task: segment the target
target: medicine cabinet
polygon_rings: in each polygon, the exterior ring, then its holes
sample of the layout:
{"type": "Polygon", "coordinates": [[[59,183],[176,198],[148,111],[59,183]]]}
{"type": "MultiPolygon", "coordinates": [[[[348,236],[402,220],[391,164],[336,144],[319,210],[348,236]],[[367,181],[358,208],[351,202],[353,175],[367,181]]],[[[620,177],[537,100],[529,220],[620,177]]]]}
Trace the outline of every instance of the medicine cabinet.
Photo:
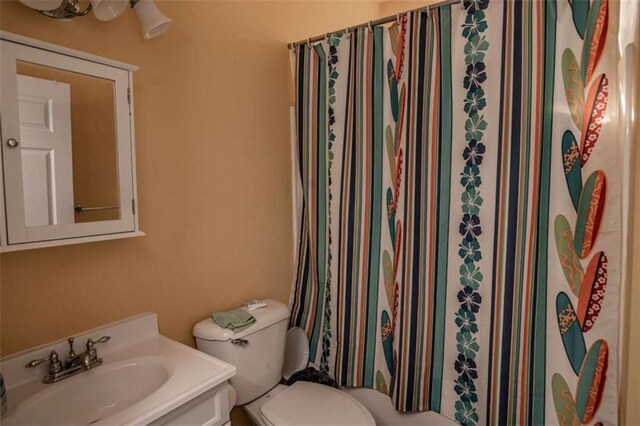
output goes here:
{"type": "Polygon", "coordinates": [[[1,31],[0,72],[0,129],[2,138],[1,209],[2,220],[1,245],[2,252],[144,235],[138,228],[132,90],[133,73],[138,67],[1,31]]]}

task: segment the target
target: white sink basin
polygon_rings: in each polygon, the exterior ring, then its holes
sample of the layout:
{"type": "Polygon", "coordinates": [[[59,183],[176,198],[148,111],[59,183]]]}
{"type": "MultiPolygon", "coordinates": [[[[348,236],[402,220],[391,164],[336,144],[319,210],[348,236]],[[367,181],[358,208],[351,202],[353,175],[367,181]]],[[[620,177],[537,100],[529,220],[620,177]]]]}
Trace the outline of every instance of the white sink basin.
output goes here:
{"type": "Polygon", "coordinates": [[[10,424],[23,425],[51,425],[92,424],[119,412],[135,404],[150,395],[166,383],[172,374],[172,369],[158,357],[144,357],[97,368],[60,382],[53,386],[32,396],[19,405],[10,420],[10,424]]]}
{"type": "MultiPolygon", "coordinates": [[[[8,411],[0,422],[3,426],[26,425],[144,425],[171,416],[196,400],[225,384],[236,372],[235,367],[160,335],[157,328],[157,318],[155,314],[144,314],[133,318],[86,332],[76,336],[77,348],[83,348],[88,337],[95,339],[105,335],[111,336],[111,340],[97,347],[99,357],[103,358],[103,364],[52,384],[43,384],[43,378],[47,373],[48,364],[44,363],[34,368],[24,368],[29,361],[45,357],[54,349],[64,360],[70,348],[65,339],[22,352],[3,359],[1,368],[7,388],[8,411]]],[[[225,386],[223,393],[210,408],[216,408],[220,425],[229,420],[225,386]]]]}

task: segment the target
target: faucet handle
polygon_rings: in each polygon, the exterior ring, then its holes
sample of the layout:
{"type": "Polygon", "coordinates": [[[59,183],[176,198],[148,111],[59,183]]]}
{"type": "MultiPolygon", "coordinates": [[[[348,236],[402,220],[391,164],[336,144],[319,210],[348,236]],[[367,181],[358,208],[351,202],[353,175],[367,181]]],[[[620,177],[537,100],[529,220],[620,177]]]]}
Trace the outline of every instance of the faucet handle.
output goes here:
{"type": "Polygon", "coordinates": [[[24,366],[27,368],[32,368],[37,366],[43,363],[48,361],[50,362],[48,370],[50,374],[55,374],[63,370],[62,364],[59,360],[59,354],[53,349],[48,356],[44,358],[31,361],[24,366]]]}
{"type": "Polygon", "coordinates": [[[91,350],[94,349],[94,345],[97,343],[104,343],[108,342],[111,338],[110,336],[104,336],[95,341],[94,340],[90,338],[88,339],[86,344],[87,350],[91,350]]]}
{"type": "Polygon", "coordinates": [[[69,355],[70,360],[76,356],[73,345],[74,345],[74,337],[71,337],[67,339],[70,346],[69,355]]]}
{"type": "Polygon", "coordinates": [[[88,353],[92,361],[95,361],[97,358],[97,351],[95,348],[95,344],[98,343],[104,343],[108,342],[111,338],[110,336],[104,336],[95,341],[93,339],[89,338],[87,341],[86,346],[86,350],[88,353]]]}
{"type": "Polygon", "coordinates": [[[104,343],[108,342],[111,338],[111,336],[104,336],[102,337],[96,341],[94,342],[97,343],[104,343]]]}
{"type": "Polygon", "coordinates": [[[58,353],[54,350],[52,350],[50,354],[46,357],[41,359],[33,360],[26,364],[24,368],[32,368],[37,366],[45,362],[50,361],[51,361],[58,358],[58,353]]]}

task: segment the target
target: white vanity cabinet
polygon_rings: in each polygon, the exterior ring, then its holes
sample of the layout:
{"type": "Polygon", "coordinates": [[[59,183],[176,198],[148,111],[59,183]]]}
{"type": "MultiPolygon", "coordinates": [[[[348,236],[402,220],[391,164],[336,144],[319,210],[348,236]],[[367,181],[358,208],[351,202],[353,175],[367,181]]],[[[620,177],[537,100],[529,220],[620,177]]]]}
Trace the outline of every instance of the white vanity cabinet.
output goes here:
{"type": "Polygon", "coordinates": [[[211,426],[224,426],[229,424],[230,418],[230,409],[228,401],[228,387],[227,383],[222,383],[214,388],[187,402],[165,415],[150,423],[150,425],[156,426],[165,425],[188,425],[211,426]]]}
{"type": "Polygon", "coordinates": [[[0,248],[2,252],[144,235],[138,226],[133,117],[133,73],[138,67],[1,31],[0,91],[1,157],[0,238],[0,248]]]}

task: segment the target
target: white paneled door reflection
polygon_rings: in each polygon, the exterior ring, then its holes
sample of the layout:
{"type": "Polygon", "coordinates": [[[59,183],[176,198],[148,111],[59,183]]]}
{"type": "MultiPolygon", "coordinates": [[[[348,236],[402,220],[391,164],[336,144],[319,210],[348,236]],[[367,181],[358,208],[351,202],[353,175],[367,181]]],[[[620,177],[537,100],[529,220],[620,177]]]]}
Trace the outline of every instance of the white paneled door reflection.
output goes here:
{"type": "Polygon", "coordinates": [[[49,80],[18,75],[19,114],[22,152],[22,166],[24,189],[25,215],[26,226],[74,224],[71,119],[70,85],[49,80]]]}

